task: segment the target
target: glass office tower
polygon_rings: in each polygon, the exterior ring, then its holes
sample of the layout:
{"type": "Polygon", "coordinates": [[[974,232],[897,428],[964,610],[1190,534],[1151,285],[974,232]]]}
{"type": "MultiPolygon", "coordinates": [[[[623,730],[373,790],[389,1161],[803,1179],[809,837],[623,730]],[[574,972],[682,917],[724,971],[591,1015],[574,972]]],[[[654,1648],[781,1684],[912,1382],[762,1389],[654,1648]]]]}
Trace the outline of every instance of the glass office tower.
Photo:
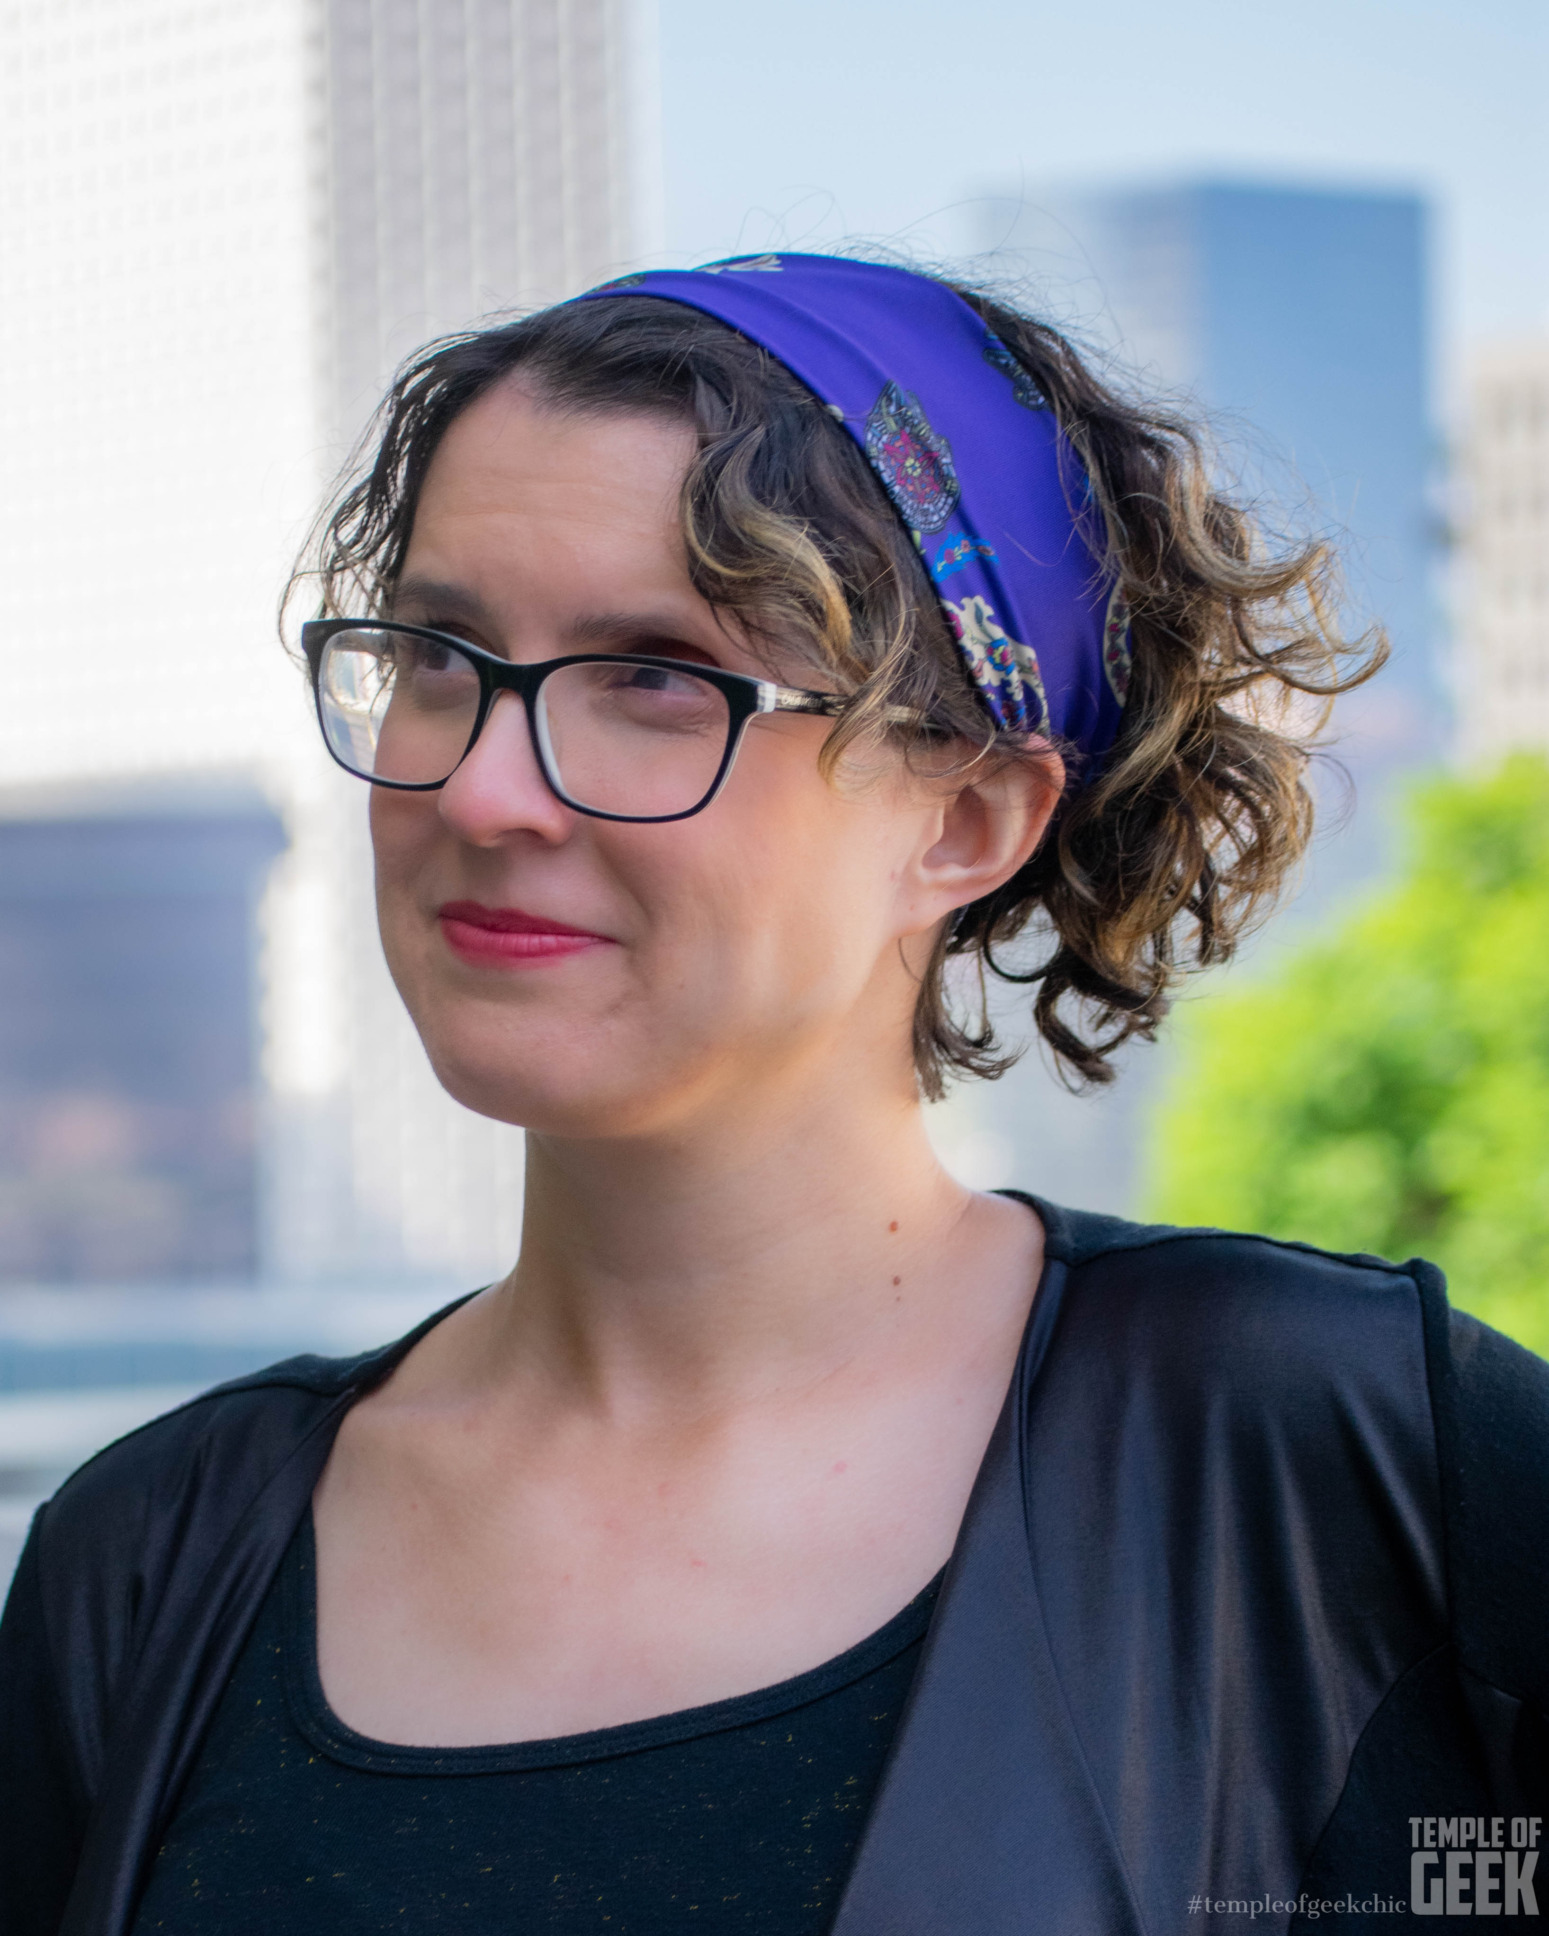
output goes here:
{"type": "MultiPolygon", "coordinates": [[[[1383,624],[1394,646],[1389,669],[1336,708],[1334,760],[1317,778],[1326,811],[1295,919],[1328,910],[1379,877],[1391,849],[1393,810],[1404,776],[1440,757],[1454,739],[1437,612],[1426,205],[1412,194],[1207,180],[1155,186],[1044,190],[984,198],[978,205],[981,266],[1026,302],[1112,357],[1115,372],[1206,412],[1218,441],[1218,467],[1262,503],[1271,526],[1327,533],[1344,551],[1350,625],[1383,624]]],[[[1035,1060],[964,1107],[967,1143],[980,1139],[984,1181],[1032,1181],[1055,1196],[1101,1208],[1132,1209],[1146,1083],[1158,1057],[1141,1049],[1115,1092],[1073,1102],[1041,1075],[1035,1060]]]]}
{"type": "Polygon", "coordinates": [[[284,840],[278,817],[261,797],[196,798],[181,789],[169,811],[141,796],[83,811],[0,820],[0,1281],[251,1281],[259,1266],[256,1028],[258,905],[266,870],[284,840]]]}
{"type": "Polygon", "coordinates": [[[1327,531],[1344,549],[1352,617],[1386,624],[1395,658],[1371,691],[1347,703],[1343,729],[1354,766],[1383,772],[1433,758],[1451,740],[1435,599],[1435,444],[1429,407],[1429,279],[1426,205],[1416,195],[1187,181],[1167,188],[1038,194],[987,202],[985,239],[997,245],[997,265],[1024,275],[1057,319],[1069,319],[1107,340],[1136,375],[1203,404],[1222,439],[1222,464],[1295,522],[1327,531]]]}
{"type": "MultiPolygon", "coordinates": [[[[1372,779],[1435,757],[1450,740],[1447,694],[1440,660],[1435,585],[1435,444],[1430,415],[1427,207],[1415,194],[1202,181],[1166,187],[1038,193],[986,203],[984,240],[997,245],[997,265],[1027,277],[1035,300],[1111,345],[1138,377],[1204,405],[1221,439],[1221,463],[1290,524],[1326,531],[1343,548],[1351,618],[1384,624],[1395,651],[1382,679],[1342,707],[1341,729],[1351,766],[1372,779]]],[[[1375,848],[1362,836],[1344,874],[1355,875],[1375,863],[1375,848]]]]}

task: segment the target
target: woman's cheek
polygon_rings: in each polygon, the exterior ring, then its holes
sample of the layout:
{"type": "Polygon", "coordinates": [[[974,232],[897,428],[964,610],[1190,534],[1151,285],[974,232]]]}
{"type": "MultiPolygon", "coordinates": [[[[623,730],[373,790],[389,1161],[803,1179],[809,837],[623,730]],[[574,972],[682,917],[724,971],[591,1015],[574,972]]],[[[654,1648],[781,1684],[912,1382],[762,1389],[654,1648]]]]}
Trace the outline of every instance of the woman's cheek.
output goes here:
{"type": "Polygon", "coordinates": [[[374,787],[370,799],[369,825],[379,906],[398,902],[413,886],[415,876],[435,841],[438,824],[433,806],[427,805],[432,796],[399,795],[374,787]]]}
{"type": "Polygon", "coordinates": [[[433,912],[420,904],[426,899],[424,872],[435,843],[436,825],[434,814],[426,814],[422,799],[376,791],[372,797],[370,822],[374,860],[376,905],[380,940],[391,977],[418,1024],[422,1020],[416,994],[430,967],[432,954],[440,939],[433,912]]]}

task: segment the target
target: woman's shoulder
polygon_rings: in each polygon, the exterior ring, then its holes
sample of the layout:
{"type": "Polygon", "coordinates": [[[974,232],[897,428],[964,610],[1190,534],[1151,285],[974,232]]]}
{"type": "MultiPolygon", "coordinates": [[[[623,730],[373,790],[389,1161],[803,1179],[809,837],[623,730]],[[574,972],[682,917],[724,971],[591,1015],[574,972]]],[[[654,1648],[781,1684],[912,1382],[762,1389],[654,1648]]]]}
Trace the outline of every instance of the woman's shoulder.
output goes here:
{"type": "MultiPolygon", "coordinates": [[[[272,1485],[349,1388],[352,1362],[304,1359],[274,1366],[200,1396],[110,1444],[71,1476],[36,1515],[0,1618],[0,1707],[9,1728],[30,1743],[40,1765],[51,1771],[56,1800],[96,1793],[113,1728],[160,1610],[172,1599],[198,1598],[232,1532],[267,1495],[282,1515],[297,1504],[272,1485]]],[[[10,1770],[0,1767],[0,1789],[7,1786],[10,1770]]]]}
{"type": "Polygon", "coordinates": [[[71,1475],[37,1513],[19,1575],[30,1575],[43,1626],[73,1659],[94,1661],[106,1695],[174,1581],[205,1577],[237,1526],[268,1507],[287,1516],[310,1489],[305,1453],[342,1409],[365,1360],[304,1357],[279,1363],[206,1392],[113,1442],[71,1475]]]}
{"type": "Polygon", "coordinates": [[[1449,1314],[1444,1279],[1434,1266],[1415,1258],[1399,1264],[1370,1254],[1332,1252],[1310,1244],[1218,1229],[1142,1224],[1121,1218],[1066,1209],[1031,1198],[1045,1224],[1047,1257],[1063,1268],[1062,1327],[1100,1332],[1111,1351],[1122,1344],[1133,1371],[1147,1358],[1179,1379],[1205,1378],[1218,1386],[1250,1382],[1260,1394],[1324,1368],[1346,1374],[1374,1362],[1402,1360],[1424,1380],[1432,1325],[1449,1314]]]}
{"type": "Polygon", "coordinates": [[[1549,1659],[1540,1642],[1549,1589],[1549,1363],[1449,1303],[1443,1273],[1423,1259],[1400,1263],[1249,1234],[1143,1225],[1036,1203],[1047,1229],[1048,1255],[1068,1273],[1045,1352],[1044,1433],[1082,1435],[1089,1449],[1143,1437],[1153,1470],[1199,1482],[1202,1458],[1225,1459],[1261,1505],[1281,1486],[1299,1491],[1312,1517],[1333,1516],[1356,1495],[1368,1499],[1375,1519],[1398,1514],[1435,1554],[1455,1642],[1470,1672],[1549,1711],[1549,1659]]]}
{"type": "Polygon", "coordinates": [[[1153,1225],[1068,1209],[1029,1197],[1045,1223],[1047,1256],[1064,1266],[1077,1295],[1066,1298],[1069,1319],[1099,1326],[1108,1339],[1153,1346],[1177,1372],[1189,1367],[1251,1381],[1260,1394],[1322,1367],[1343,1375],[1402,1362],[1419,1373],[1438,1412],[1438,1428],[1446,1435],[1493,1418],[1501,1429],[1549,1433],[1549,1363],[1449,1303],[1444,1273],[1423,1257],[1396,1262],[1372,1254],[1336,1252],[1305,1242],[1212,1228],[1153,1225]]]}
{"type": "Polygon", "coordinates": [[[1215,1227],[1145,1223],[1110,1214],[1066,1208],[1029,1193],[1014,1192],[1037,1210],[1045,1226],[1047,1255],[1072,1269],[1105,1266],[1117,1280],[1128,1275],[1156,1286],[1194,1281],[1205,1294],[1285,1292],[1304,1293],[1318,1286],[1369,1295],[1407,1283],[1412,1296],[1416,1269],[1433,1269],[1419,1260],[1398,1263],[1369,1253],[1339,1252],[1301,1241],[1215,1227]]]}
{"type": "Polygon", "coordinates": [[[244,1473],[261,1487],[263,1473],[283,1458],[340,1396],[350,1390],[364,1358],[334,1359],[305,1355],[280,1362],[203,1392],[109,1444],[74,1472],[42,1509],[40,1524],[49,1539],[131,1539],[158,1505],[184,1495],[192,1485],[206,1488],[239,1485],[244,1473]]]}
{"type": "Polygon", "coordinates": [[[296,1356],[210,1389],[110,1444],[70,1476],[38,1513],[33,1536],[42,1581],[77,1599],[90,1581],[141,1581],[154,1600],[156,1573],[216,1549],[234,1524],[270,1492],[296,1490],[281,1483],[288,1470],[325,1457],[336,1421],[357,1395],[382,1380],[444,1312],[437,1312],[400,1340],[350,1357],[296,1356]]]}
{"type": "Polygon", "coordinates": [[[75,1472],[42,1510],[46,1521],[56,1524],[115,1513],[131,1501],[151,1502],[170,1491],[179,1494],[194,1480],[204,1489],[262,1484],[263,1476],[358,1395],[384,1380],[426,1333],[467,1299],[466,1295],[433,1312],[402,1337],[348,1357],[299,1354],[213,1387],[110,1444],[75,1472]]]}
{"type": "Polygon", "coordinates": [[[1402,1443],[1440,1475],[1447,1518],[1483,1522],[1499,1481],[1467,1475],[1514,1473],[1510,1485],[1541,1500],[1549,1524],[1549,1363],[1449,1303],[1442,1271],[1418,1257],[1401,1263],[1248,1233],[1145,1225],[1033,1201],[1045,1221],[1048,1257],[1064,1269],[1042,1356],[1055,1381],[1088,1407],[1154,1394],[1153,1417],[1167,1417],[1181,1434],[1205,1418],[1235,1421],[1239,1444],[1253,1438],[1324,1451],[1332,1432],[1347,1445],[1366,1444],[1376,1458],[1402,1443]]]}

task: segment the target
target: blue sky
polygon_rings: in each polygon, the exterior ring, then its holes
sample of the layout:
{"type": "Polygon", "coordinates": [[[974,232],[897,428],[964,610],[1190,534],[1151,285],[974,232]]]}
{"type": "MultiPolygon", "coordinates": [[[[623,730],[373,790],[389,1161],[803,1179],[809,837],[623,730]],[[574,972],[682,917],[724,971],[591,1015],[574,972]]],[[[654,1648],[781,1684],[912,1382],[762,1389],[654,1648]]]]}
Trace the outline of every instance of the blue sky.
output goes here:
{"type": "Polygon", "coordinates": [[[1437,319],[1448,351],[1463,341],[1549,328],[1549,0],[1299,0],[1295,8],[1246,0],[1075,0],[1058,7],[1030,0],[784,0],[755,8],[734,0],[660,0],[667,242],[672,260],[697,260],[739,249],[827,244],[855,234],[900,239],[928,253],[957,253],[974,232],[974,196],[1011,184],[1033,194],[1041,181],[1150,179],[1188,174],[1416,187],[1435,205],[1437,319]]]}

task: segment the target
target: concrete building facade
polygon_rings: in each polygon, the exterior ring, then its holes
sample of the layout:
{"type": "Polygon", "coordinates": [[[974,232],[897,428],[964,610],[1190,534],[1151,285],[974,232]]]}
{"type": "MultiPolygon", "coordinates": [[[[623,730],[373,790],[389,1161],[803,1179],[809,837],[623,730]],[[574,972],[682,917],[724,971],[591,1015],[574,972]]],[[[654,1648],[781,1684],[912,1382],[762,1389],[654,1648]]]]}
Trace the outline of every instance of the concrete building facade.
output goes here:
{"type": "MultiPolygon", "coordinates": [[[[197,982],[198,935],[219,930],[225,963],[234,915],[171,917],[155,895],[81,926],[111,871],[115,824],[133,821],[140,877],[163,887],[216,821],[264,865],[241,875],[253,973],[228,973],[226,1104],[252,1119],[251,1269],[299,1279],[368,1272],[468,1276],[510,1258],[520,1208],[520,1136],[455,1108],[436,1086],[379,961],[365,852],[365,792],[323,758],[298,672],[274,637],[277,594],[321,495],[405,351],[491,312],[555,299],[629,266],[655,242],[652,43],[647,0],[58,0],[0,10],[0,240],[9,279],[0,342],[12,378],[0,393],[0,536],[10,590],[0,636],[0,835],[0,953],[39,999],[39,963],[130,935],[142,983],[197,982]],[[38,853],[54,856],[57,919],[19,887],[38,853]]],[[[30,1122],[150,1121],[153,1061],[128,1042],[144,1017],[127,981],[116,999],[119,1047],[58,1075],[75,1113],[61,1117],[36,1056],[0,1069],[1,1104],[22,1124],[0,1148],[0,1276],[7,1268],[6,1205],[88,1188],[85,1168],[30,1122]]],[[[244,1252],[228,1221],[219,1245],[172,1238],[141,1275],[225,1275],[244,1252]]],[[[131,1148],[120,1163],[125,1203],[167,1192],[131,1148]]],[[[116,1002],[107,968],[79,981],[95,1011],[116,1002]]],[[[107,1238],[90,1271],[113,1276],[107,1238]]]]}
{"type": "Polygon", "coordinates": [[[1459,666],[1458,699],[1466,757],[1484,763],[1524,747],[1549,754],[1549,337],[1494,346],[1475,357],[1470,375],[1461,467],[1461,548],[1458,587],[1459,666]]]}

